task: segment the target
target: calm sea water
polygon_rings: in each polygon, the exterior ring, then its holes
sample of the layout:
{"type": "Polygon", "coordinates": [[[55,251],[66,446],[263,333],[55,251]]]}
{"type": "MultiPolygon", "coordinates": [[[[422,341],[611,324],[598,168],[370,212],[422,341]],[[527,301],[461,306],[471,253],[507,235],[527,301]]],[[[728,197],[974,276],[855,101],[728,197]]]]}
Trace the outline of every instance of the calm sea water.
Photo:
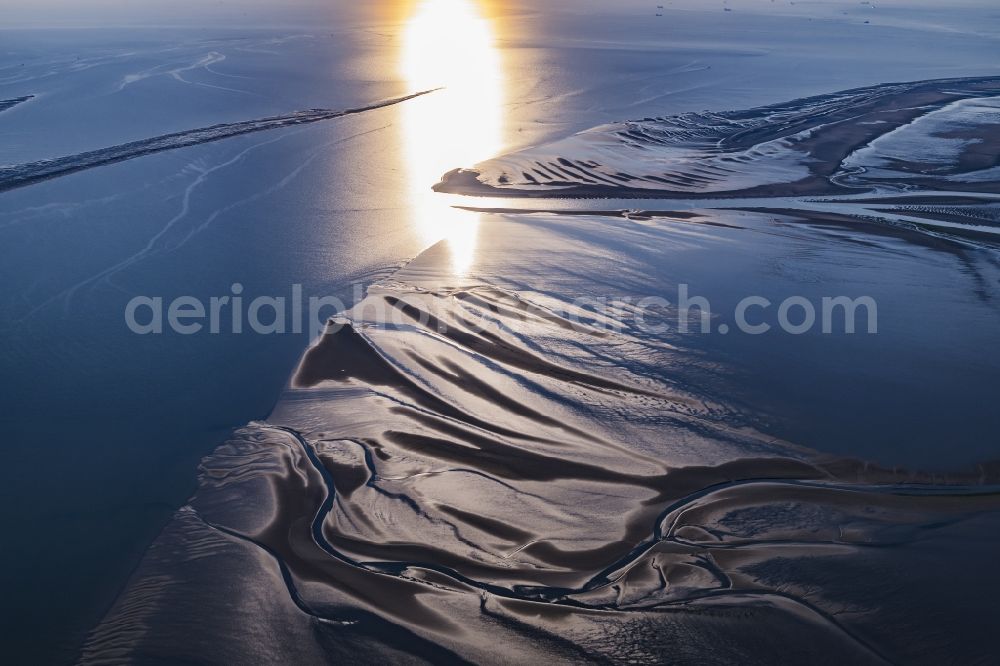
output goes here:
{"type": "MultiPolygon", "coordinates": [[[[239,282],[246,298],[289,295],[297,283],[305,294],[354,299],[353,285],[381,278],[440,239],[459,236],[460,221],[427,192],[445,169],[614,120],[710,108],[741,108],[883,81],[996,73],[995,16],[972,10],[952,16],[893,5],[870,17],[844,2],[778,14],[760,3],[737,12],[678,10],[658,18],[652,5],[632,3],[610,6],[480,8],[492,45],[472,62],[493,67],[487,87],[460,94],[469,77],[449,79],[447,60],[429,59],[417,73],[404,60],[421,6],[343,13],[303,27],[275,29],[262,22],[246,27],[5,30],[0,36],[0,98],[35,97],[0,114],[0,163],[15,164],[63,156],[192,128],[317,108],[350,108],[440,83],[451,88],[436,96],[313,125],[255,134],[128,161],[0,194],[0,367],[4,437],[0,508],[7,533],[2,554],[5,641],[17,653],[63,659],[116,595],[143,548],[193,489],[198,460],[234,428],[269,415],[310,335],[135,335],[125,326],[124,308],[134,295],[224,297],[239,282]]],[[[775,360],[761,403],[783,402],[800,390],[794,355],[775,360]]],[[[802,417],[787,430],[803,437],[826,407],[817,394],[788,409],[802,417]]],[[[859,410],[867,399],[842,377],[848,399],[836,409],[859,410]]],[[[942,328],[915,330],[919,345],[933,348],[942,328]]],[[[763,360],[746,381],[761,380],[763,360]]]]}

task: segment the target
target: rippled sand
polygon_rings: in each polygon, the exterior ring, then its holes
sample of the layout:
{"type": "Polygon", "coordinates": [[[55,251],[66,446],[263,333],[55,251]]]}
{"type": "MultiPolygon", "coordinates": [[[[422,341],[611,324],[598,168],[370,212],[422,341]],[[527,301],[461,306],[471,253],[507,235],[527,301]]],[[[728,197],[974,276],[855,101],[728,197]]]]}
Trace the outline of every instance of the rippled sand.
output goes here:
{"type": "Polygon", "coordinates": [[[473,169],[452,171],[436,186],[439,191],[509,196],[688,198],[705,197],[827,195],[881,188],[954,190],[997,193],[996,137],[1000,123],[997,109],[1000,78],[982,78],[888,84],[809,98],[745,111],[695,113],[605,125],[553,142],[485,162],[473,169]]]}
{"type": "MultiPolygon", "coordinates": [[[[776,663],[970,662],[983,659],[992,638],[992,599],[1000,590],[989,575],[1000,520],[999,467],[975,443],[992,427],[989,414],[961,420],[962,394],[925,414],[904,405],[913,418],[953,431],[956,464],[924,467],[873,461],[905,459],[903,449],[881,448],[892,427],[888,405],[879,428],[857,443],[822,435],[857,410],[808,419],[807,437],[782,437],[776,390],[735,377],[740,366],[697,335],[637,326],[637,316],[669,318],[670,307],[652,313],[624,300],[596,311],[577,300],[587,295],[661,294],[700,276],[714,302],[741,293],[740,278],[770,284],[865,289],[914,310],[913,289],[941,306],[938,316],[958,323],[950,351],[968,358],[996,319],[997,261],[989,187],[961,198],[936,190],[924,202],[893,202],[881,181],[864,185],[876,199],[836,202],[791,198],[782,205],[649,211],[497,212],[483,217],[478,248],[465,275],[455,275],[446,243],[439,243],[374,288],[307,351],[283,400],[267,422],[252,423],[202,462],[199,490],[153,545],[119,602],[86,643],[84,662],[199,660],[208,648],[218,661],[375,661],[776,663]],[[948,232],[906,221],[911,213],[922,219],[966,217],[948,232]]],[[[904,327],[888,326],[864,352],[822,340],[797,349],[786,335],[762,340],[758,353],[803,354],[803,381],[834,383],[838,366],[850,368],[852,382],[878,382],[898,373],[892,350],[914,343],[904,327]]],[[[885,151],[865,163],[905,170],[884,146],[845,117],[831,130],[827,105],[807,104],[812,130],[797,116],[787,123],[818,152],[826,132],[864,132],[864,141],[885,151]]],[[[893,118],[915,119],[911,86],[864,93],[893,118]]],[[[989,360],[966,376],[970,391],[988,390],[997,368],[989,360]]],[[[916,370],[916,383],[935,377],[930,367],[916,370]]],[[[920,112],[935,107],[921,90],[920,112]]]]}

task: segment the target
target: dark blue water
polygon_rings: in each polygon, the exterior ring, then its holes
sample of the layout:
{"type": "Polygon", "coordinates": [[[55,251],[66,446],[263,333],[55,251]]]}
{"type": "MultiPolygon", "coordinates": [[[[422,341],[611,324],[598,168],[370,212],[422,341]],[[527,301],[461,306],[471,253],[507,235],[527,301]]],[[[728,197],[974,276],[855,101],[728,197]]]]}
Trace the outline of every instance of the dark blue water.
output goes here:
{"type": "MultiPolygon", "coordinates": [[[[411,216],[398,107],[309,126],[246,136],[95,169],[0,195],[0,421],[4,434],[0,511],[7,534],[1,554],[4,642],[37,660],[66,655],[114,597],[143,548],[194,487],[198,460],[233,429],[270,413],[309,338],[309,333],[274,335],[135,335],[125,326],[124,307],[136,295],[207,298],[231,294],[232,283],[242,284],[244,297],[288,295],[300,283],[304,294],[353,298],[353,286],[385,275],[429,245],[411,216]]],[[[317,107],[346,108],[410,92],[396,66],[405,14],[382,11],[289,30],[239,29],[13,30],[0,35],[0,98],[36,97],[0,114],[0,163],[11,164],[62,156],[170,132],[317,107]]],[[[743,107],[883,80],[980,73],[995,60],[995,43],[984,37],[952,36],[933,58],[923,49],[922,33],[886,25],[880,37],[897,41],[873,66],[874,41],[858,33],[855,23],[828,23],[818,34],[808,18],[748,16],[743,24],[720,27],[714,14],[689,13],[658,25],[636,3],[610,18],[535,6],[495,11],[506,82],[503,140],[511,149],[615,119],[698,109],[743,107]]]]}

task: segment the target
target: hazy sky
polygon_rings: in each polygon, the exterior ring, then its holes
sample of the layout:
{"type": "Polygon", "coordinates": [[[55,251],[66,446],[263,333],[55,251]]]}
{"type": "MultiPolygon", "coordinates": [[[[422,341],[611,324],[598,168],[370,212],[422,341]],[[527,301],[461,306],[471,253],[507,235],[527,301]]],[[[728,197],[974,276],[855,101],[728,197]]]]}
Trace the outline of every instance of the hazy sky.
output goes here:
{"type": "Polygon", "coordinates": [[[350,10],[356,3],[337,0],[222,0],[29,0],[0,0],[0,27],[39,26],[166,25],[196,25],[201,23],[270,24],[277,20],[283,23],[308,23],[319,18],[335,19],[336,15],[350,10]]]}
{"type": "MultiPolygon", "coordinates": [[[[123,25],[250,26],[303,25],[330,24],[354,14],[372,16],[375,4],[384,6],[386,16],[400,13],[400,8],[413,4],[414,0],[0,0],[0,29],[7,27],[119,26],[123,25]]],[[[535,10],[540,8],[582,12],[626,11],[630,8],[653,11],[657,4],[666,5],[666,11],[689,9],[712,10],[726,6],[738,11],[754,11],[798,14],[815,12],[832,15],[843,9],[859,10],[860,0],[795,0],[794,5],[786,0],[479,0],[485,13],[535,10]]],[[[875,11],[905,8],[942,10],[977,7],[991,14],[1000,13],[999,0],[873,0],[875,11]]]]}

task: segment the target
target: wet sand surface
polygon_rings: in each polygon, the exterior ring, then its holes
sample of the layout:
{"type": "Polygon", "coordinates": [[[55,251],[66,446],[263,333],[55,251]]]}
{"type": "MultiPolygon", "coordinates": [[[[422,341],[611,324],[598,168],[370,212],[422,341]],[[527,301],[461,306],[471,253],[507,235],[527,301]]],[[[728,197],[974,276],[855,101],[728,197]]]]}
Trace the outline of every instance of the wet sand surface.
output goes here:
{"type": "MultiPolygon", "coordinates": [[[[877,268],[885,280],[871,293],[905,301],[915,275],[928,299],[974,279],[974,270],[996,271],[996,247],[852,217],[700,209],[635,216],[549,212],[487,213],[480,224],[476,257],[465,275],[455,275],[447,243],[438,244],[368,292],[367,298],[333,320],[327,333],[305,354],[287,393],[267,422],[252,423],[202,463],[199,490],[154,544],[123,597],[86,643],[83,663],[197,658],[205,641],[226,660],[274,659],[498,663],[497,649],[511,662],[770,663],[780,660],[838,663],[983,661],[991,634],[991,600],[999,591],[988,576],[1000,514],[1000,465],[989,460],[996,423],[978,407],[967,419],[956,416],[1000,377],[992,361],[960,393],[932,392],[938,409],[916,409],[917,390],[898,408],[889,395],[868,404],[838,404],[835,368],[847,365],[848,383],[895,382],[900,368],[892,350],[910,346],[905,326],[884,328],[861,357],[819,338],[798,349],[783,334],[758,344],[799,361],[801,380],[825,379],[815,400],[827,415],[813,415],[799,385],[793,421],[809,428],[782,438],[780,389],[746,379],[769,368],[761,352],[725,358],[700,333],[650,332],[636,325],[634,305],[590,311],[573,299],[597,293],[663,293],[682,274],[715,303],[734,290],[729,277],[772,271],[781,256],[802,276],[849,262],[861,283],[877,268]],[[944,430],[957,442],[982,441],[944,466],[916,453],[940,447],[944,430]],[[895,448],[889,436],[896,418],[910,418],[907,440],[895,448]],[[752,246],[756,252],[742,267],[725,267],[752,246]],[[853,438],[836,426],[849,414],[857,430],[853,438]]],[[[956,304],[940,316],[995,319],[996,278],[989,278],[980,305],[956,304]]],[[[950,343],[971,354],[977,333],[950,343]]],[[[908,381],[930,383],[933,366],[908,381]]]]}
{"type": "Polygon", "coordinates": [[[612,124],[486,162],[474,168],[450,171],[435,187],[437,191],[480,196],[590,198],[680,198],[763,197],[832,195],[880,186],[998,193],[996,163],[996,116],[1000,79],[990,78],[890,84],[815,97],[748,111],[697,113],[612,124]],[[937,165],[933,160],[934,143],[951,141],[957,154],[937,165]],[[985,107],[978,116],[966,118],[969,101],[985,107]],[[949,121],[968,134],[942,132],[949,121]],[[907,131],[907,135],[894,150],[894,137],[907,131]],[[929,151],[926,162],[913,150],[929,151]]]}
{"type": "Polygon", "coordinates": [[[5,378],[0,511],[11,537],[0,562],[7,602],[0,618],[7,659],[23,663],[408,661],[987,661],[995,548],[997,197],[989,163],[995,137],[995,11],[886,0],[878,8],[746,1],[730,11],[679,0],[658,16],[644,3],[481,3],[496,36],[489,49],[476,19],[445,41],[441,60],[407,69],[427,3],[321,3],[320,15],[289,25],[293,2],[278,17],[201,22],[198,12],[239,13],[234,2],[191,9],[192,27],[3,30],[0,164],[54,176],[0,194],[0,374],[5,378]],[[235,281],[248,301],[302,284],[305,297],[333,295],[367,309],[348,309],[336,320],[348,325],[304,351],[311,334],[136,336],[123,325],[124,305],[137,294],[207,298],[230,294],[235,281]],[[751,292],[778,301],[790,295],[875,295],[880,303],[878,336],[736,336],[649,332],[638,318],[675,324],[677,311],[618,299],[661,296],[674,300],[679,283],[712,300],[712,330],[731,324],[733,304],[751,292]],[[542,199],[508,197],[498,181],[496,200],[433,194],[430,187],[452,169],[526,157],[567,140],[545,176],[604,199],[551,199],[564,185],[543,185],[542,199]],[[699,152],[722,128],[739,159],[699,152]],[[444,86],[444,90],[382,108],[378,102],[444,86]],[[927,155],[927,176],[901,155],[927,155]],[[686,167],[642,171],[678,156],[686,167]],[[627,177],[655,177],[628,193],[627,177]],[[610,310],[576,298],[609,297],[610,310]],[[389,307],[396,321],[387,327],[376,313],[389,307]]]}

